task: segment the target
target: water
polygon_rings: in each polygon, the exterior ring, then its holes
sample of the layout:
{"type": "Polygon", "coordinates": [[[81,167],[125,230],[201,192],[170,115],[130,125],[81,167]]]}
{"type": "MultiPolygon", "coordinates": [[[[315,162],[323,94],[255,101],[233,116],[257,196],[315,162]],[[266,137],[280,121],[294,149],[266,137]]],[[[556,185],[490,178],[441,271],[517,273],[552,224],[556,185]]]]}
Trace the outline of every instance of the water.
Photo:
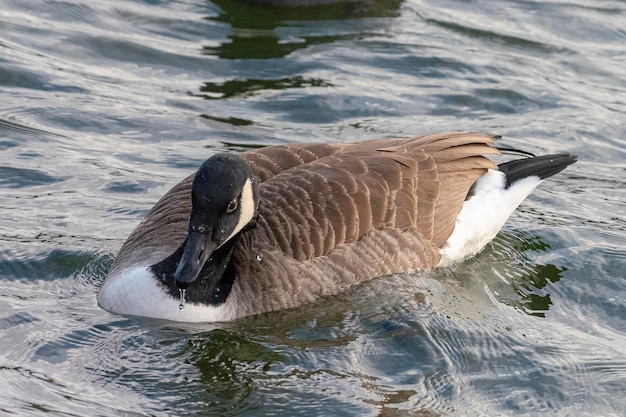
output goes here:
{"type": "Polygon", "coordinates": [[[626,4],[621,1],[388,1],[297,10],[273,10],[228,0],[135,1],[123,0],[101,2],[0,0],[0,382],[0,414],[27,416],[235,415],[366,416],[508,415],[623,416],[626,409],[626,74],[626,4]],[[448,130],[481,131],[504,134],[501,144],[538,153],[567,152],[578,154],[580,162],[541,185],[482,254],[467,262],[437,273],[385,278],[314,305],[223,324],[190,326],[111,315],[97,308],[95,294],[124,239],[168,187],[195,170],[212,152],[291,142],[348,141],[389,135],[404,136],[448,130]]]}

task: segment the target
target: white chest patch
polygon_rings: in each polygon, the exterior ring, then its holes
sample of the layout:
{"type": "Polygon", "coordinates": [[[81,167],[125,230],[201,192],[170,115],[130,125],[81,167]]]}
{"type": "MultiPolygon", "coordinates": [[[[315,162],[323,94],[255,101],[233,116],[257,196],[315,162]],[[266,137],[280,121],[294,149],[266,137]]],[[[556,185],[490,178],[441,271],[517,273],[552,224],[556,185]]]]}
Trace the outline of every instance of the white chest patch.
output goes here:
{"type": "Polygon", "coordinates": [[[180,299],[172,297],[163,290],[149,269],[145,267],[138,267],[125,270],[114,276],[108,276],[98,294],[98,304],[104,309],[115,314],[149,317],[184,322],[207,322],[228,321],[234,318],[226,303],[216,307],[186,302],[184,308],[180,309],[180,299]]]}

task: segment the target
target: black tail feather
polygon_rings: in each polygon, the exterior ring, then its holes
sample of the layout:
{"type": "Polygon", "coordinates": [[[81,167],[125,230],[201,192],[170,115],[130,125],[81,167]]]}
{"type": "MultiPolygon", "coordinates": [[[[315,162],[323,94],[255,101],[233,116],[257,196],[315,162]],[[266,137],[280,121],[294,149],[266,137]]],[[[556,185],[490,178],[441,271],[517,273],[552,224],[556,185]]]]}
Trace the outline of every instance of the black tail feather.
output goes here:
{"type": "Polygon", "coordinates": [[[516,154],[521,156],[532,157],[536,157],[533,153],[515,148],[514,148],[495,146],[495,148],[502,152],[504,154],[516,154]]]}
{"type": "Polygon", "coordinates": [[[577,161],[577,156],[568,154],[552,154],[515,160],[499,164],[499,170],[505,173],[506,177],[506,188],[516,181],[531,176],[539,176],[542,180],[556,174],[577,161]]]}

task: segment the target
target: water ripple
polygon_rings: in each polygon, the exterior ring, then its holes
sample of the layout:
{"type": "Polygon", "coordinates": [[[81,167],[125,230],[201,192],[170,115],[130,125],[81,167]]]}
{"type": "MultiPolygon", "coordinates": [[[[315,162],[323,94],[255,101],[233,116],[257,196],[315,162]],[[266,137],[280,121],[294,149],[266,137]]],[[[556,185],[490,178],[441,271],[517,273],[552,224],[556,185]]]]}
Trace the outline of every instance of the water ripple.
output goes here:
{"type": "Polygon", "coordinates": [[[0,187],[15,188],[19,188],[42,185],[63,181],[63,178],[56,178],[47,174],[44,172],[32,169],[10,167],[6,166],[0,166],[0,187]]]}
{"type": "Polygon", "coordinates": [[[280,9],[233,0],[163,2],[127,0],[105,2],[0,0],[0,82],[4,99],[0,103],[0,208],[3,221],[0,227],[0,413],[19,415],[169,415],[333,415],[344,416],[535,415],[618,416],[626,406],[622,393],[626,378],[624,325],[626,318],[624,183],[626,89],[623,60],[625,5],[614,0],[597,3],[549,1],[454,2],[378,0],[320,7],[280,9]],[[350,141],[378,136],[407,136],[443,130],[486,131],[505,134],[501,144],[538,153],[574,152],[580,162],[542,184],[522,205],[487,250],[464,263],[437,272],[387,277],[311,305],[224,324],[184,325],[116,316],[97,308],[96,293],[124,239],[155,201],[175,182],[191,173],[209,154],[281,143],[350,141]]]}
{"type": "Polygon", "coordinates": [[[426,22],[437,25],[448,30],[459,33],[465,37],[469,37],[496,43],[507,47],[511,47],[517,49],[525,49],[543,54],[547,53],[564,52],[568,51],[562,48],[558,48],[552,45],[546,44],[515,36],[498,33],[492,30],[485,30],[463,25],[458,23],[433,19],[426,19],[426,22]]]}

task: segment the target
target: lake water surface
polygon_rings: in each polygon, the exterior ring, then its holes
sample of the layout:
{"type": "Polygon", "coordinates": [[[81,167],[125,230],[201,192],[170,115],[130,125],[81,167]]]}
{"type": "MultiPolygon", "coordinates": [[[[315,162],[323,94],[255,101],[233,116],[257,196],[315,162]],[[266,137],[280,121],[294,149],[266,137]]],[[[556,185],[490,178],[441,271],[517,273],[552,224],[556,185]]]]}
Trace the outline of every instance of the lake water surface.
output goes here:
{"type": "Polygon", "coordinates": [[[42,1],[0,0],[0,415],[99,416],[292,415],[305,416],[625,416],[626,399],[626,2],[618,0],[390,1],[300,9],[273,9],[231,0],[178,0],[42,1]],[[95,296],[120,245],[157,199],[214,152],[290,142],[339,142],[386,136],[408,136],[452,130],[489,132],[505,135],[500,144],[539,153],[568,152],[577,154],[580,162],[545,183],[521,206],[492,244],[477,257],[440,272],[386,277],[311,306],[215,325],[184,325],[112,315],[98,308],[95,296]]]}

